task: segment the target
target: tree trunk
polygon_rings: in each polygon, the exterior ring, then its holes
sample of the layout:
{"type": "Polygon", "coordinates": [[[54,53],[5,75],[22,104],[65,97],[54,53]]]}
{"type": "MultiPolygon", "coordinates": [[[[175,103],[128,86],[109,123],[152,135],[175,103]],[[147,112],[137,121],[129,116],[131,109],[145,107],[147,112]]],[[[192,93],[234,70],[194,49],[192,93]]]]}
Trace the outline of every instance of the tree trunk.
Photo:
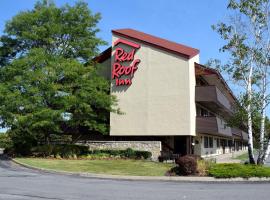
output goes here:
{"type": "Polygon", "coordinates": [[[249,160],[250,164],[256,164],[255,162],[253,148],[253,141],[252,124],[252,111],[251,107],[252,93],[252,78],[253,68],[251,65],[249,73],[247,88],[248,102],[247,108],[248,122],[248,148],[249,160]]]}
{"type": "Polygon", "coordinates": [[[265,163],[267,158],[269,157],[270,151],[270,139],[269,139],[267,144],[267,148],[265,149],[265,153],[263,155],[262,159],[263,161],[262,160],[263,164],[265,163]]]}
{"type": "Polygon", "coordinates": [[[260,165],[264,164],[265,150],[265,125],[266,107],[266,73],[265,71],[264,74],[262,82],[262,94],[263,92],[261,107],[261,116],[260,133],[260,144],[258,157],[257,162],[257,164],[261,164],[260,165]]]}

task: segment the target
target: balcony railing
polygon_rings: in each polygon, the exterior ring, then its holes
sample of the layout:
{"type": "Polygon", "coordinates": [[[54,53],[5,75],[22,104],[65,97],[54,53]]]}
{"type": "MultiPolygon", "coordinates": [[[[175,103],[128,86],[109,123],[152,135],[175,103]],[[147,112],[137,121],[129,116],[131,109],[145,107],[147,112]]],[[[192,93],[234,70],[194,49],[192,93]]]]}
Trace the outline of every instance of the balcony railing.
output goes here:
{"type": "Polygon", "coordinates": [[[232,134],[239,137],[242,137],[242,130],[241,130],[237,128],[232,128],[232,134]]]}
{"type": "Polygon", "coordinates": [[[237,128],[232,128],[232,134],[238,138],[242,139],[246,141],[248,140],[248,134],[244,131],[237,128]]]}
{"type": "Polygon", "coordinates": [[[225,111],[231,113],[232,111],[232,107],[230,102],[224,94],[215,86],[196,86],[195,97],[195,101],[200,103],[207,107],[214,109],[218,109],[221,111],[225,111]]]}
{"type": "Polygon", "coordinates": [[[221,119],[215,116],[211,117],[197,117],[196,120],[196,132],[199,133],[203,133],[207,134],[225,136],[230,137],[232,136],[232,132],[231,127],[227,126],[224,120],[221,119]]]}

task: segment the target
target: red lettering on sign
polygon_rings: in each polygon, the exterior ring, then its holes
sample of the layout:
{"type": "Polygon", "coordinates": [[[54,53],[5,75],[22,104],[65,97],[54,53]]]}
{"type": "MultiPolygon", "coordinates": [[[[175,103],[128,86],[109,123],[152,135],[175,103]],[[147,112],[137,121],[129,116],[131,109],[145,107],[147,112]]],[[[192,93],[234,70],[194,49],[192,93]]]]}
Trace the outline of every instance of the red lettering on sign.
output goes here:
{"type": "Polygon", "coordinates": [[[131,85],[132,83],[131,79],[133,78],[134,74],[138,68],[138,64],[140,63],[140,59],[135,59],[134,61],[134,57],[136,49],[140,48],[140,45],[122,39],[118,39],[114,44],[115,46],[119,44],[120,43],[122,43],[129,46],[134,48],[132,50],[128,52],[124,50],[125,49],[119,47],[115,49],[114,57],[114,61],[112,69],[112,79],[115,79],[115,84],[116,86],[127,85],[131,85]],[[126,66],[122,65],[121,62],[132,62],[130,65],[126,66]],[[121,79],[121,78],[124,74],[125,78],[121,79]]]}
{"type": "Polygon", "coordinates": [[[112,79],[118,78],[122,76],[123,75],[131,75],[129,76],[133,77],[134,73],[137,69],[138,68],[137,66],[140,62],[139,58],[138,60],[137,58],[132,64],[133,65],[127,66],[123,66],[119,63],[115,63],[113,64],[112,75],[112,79]]]}
{"type": "Polygon", "coordinates": [[[116,86],[125,85],[131,85],[132,81],[131,83],[131,79],[116,79],[116,86]]]}
{"type": "Polygon", "coordinates": [[[135,49],[134,49],[130,52],[129,53],[125,52],[122,48],[116,48],[115,53],[115,62],[119,62],[132,61],[134,59],[135,49]]]}

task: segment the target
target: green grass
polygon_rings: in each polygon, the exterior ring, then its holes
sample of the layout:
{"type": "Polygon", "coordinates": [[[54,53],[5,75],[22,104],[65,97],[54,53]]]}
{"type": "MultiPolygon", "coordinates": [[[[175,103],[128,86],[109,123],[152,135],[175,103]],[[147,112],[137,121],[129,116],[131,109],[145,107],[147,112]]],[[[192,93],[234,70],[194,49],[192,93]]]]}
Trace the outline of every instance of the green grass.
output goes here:
{"type": "Polygon", "coordinates": [[[215,164],[210,167],[209,172],[209,176],[212,176],[216,178],[230,178],[241,177],[245,178],[254,177],[270,177],[270,167],[261,166],[253,165],[247,165],[236,163],[227,163],[225,164],[215,164]]]}
{"type": "Polygon", "coordinates": [[[71,172],[83,172],[103,174],[122,175],[147,176],[164,176],[167,171],[172,168],[173,164],[162,163],[140,160],[64,160],[52,159],[30,158],[16,158],[16,160],[22,163],[35,167],[47,169],[51,170],[55,170],[71,172]]]}
{"type": "Polygon", "coordinates": [[[248,155],[248,153],[244,153],[244,154],[239,155],[233,158],[234,159],[235,159],[243,161],[248,161],[249,160],[248,155]]]}

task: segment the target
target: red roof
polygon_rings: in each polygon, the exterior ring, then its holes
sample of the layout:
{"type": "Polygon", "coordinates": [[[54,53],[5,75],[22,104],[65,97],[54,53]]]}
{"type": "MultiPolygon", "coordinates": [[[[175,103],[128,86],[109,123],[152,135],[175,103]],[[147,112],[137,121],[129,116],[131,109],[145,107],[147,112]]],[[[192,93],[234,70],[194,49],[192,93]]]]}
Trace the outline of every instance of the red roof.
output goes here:
{"type": "Polygon", "coordinates": [[[155,47],[181,56],[185,58],[189,59],[199,54],[199,50],[180,44],[164,39],[154,36],[138,31],[131,29],[120,29],[116,30],[112,30],[112,34],[113,33],[120,36],[133,39],[138,41],[155,47]]]}

